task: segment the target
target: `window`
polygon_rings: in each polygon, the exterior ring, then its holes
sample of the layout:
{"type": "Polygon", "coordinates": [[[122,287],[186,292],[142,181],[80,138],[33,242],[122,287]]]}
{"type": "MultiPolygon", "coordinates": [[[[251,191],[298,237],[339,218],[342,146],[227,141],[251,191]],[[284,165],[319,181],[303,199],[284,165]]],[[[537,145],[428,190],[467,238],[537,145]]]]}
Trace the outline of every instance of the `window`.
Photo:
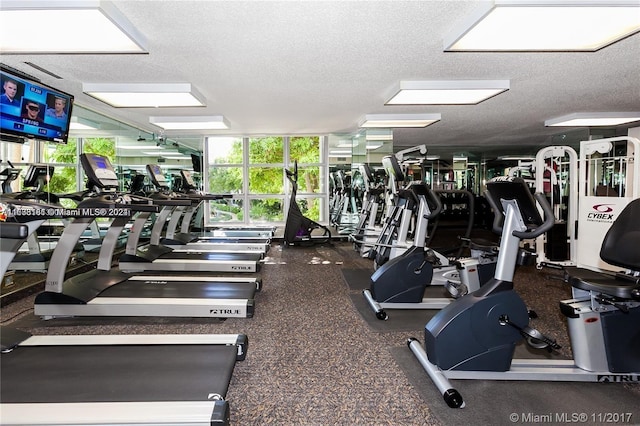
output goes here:
{"type": "Polygon", "coordinates": [[[209,192],[233,194],[233,198],[223,203],[209,203],[208,224],[218,225],[222,222],[263,223],[276,223],[284,221],[289,203],[289,194],[290,188],[284,172],[284,166],[292,167],[295,160],[299,165],[299,201],[303,212],[315,220],[321,220],[323,201],[326,196],[322,173],[321,138],[317,136],[301,137],[290,137],[270,136],[249,138],[208,137],[206,145],[206,156],[209,165],[205,179],[209,192]]]}

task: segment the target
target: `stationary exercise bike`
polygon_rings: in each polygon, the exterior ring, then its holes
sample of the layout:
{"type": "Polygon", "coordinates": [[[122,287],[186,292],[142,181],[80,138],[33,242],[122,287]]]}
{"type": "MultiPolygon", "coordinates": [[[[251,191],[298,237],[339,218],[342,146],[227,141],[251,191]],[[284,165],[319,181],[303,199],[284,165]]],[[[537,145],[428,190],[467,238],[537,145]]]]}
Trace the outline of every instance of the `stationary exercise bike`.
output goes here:
{"type": "Polygon", "coordinates": [[[284,246],[295,245],[307,245],[328,243],[331,239],[331,234],[330,229],[304,216],[296,201],[298,172],[297,161],[294,164],[293,172],[285,168],[286,175],[292,186],[289,208],[286,220],[283,240],[284,246]]]}
{"type": "Polygon", "coordinates": [[[478,290],[443,308],[426,324],[424,349],[415,337],[408,340],[409,347],[442,394],[447,404],[453,408],[464,408],[463,396],[450,384],[449,379],[570,381],[614,382],[640,381],[640,286],[640,252],[637,248],[640,243],[640,199],[631,202],[618,216],[605,237],[600,253],[603,260],[627,270],[618,274],[600,273],[579,268],[567,268],[566,280],[573,288],[574,298],[560,303],[561,311],[567,318],[570,338],[574,356],[574,360],[519,360],[513,358],[516,345],[524,338],[535,348],[558,349],[556,342],[530,327],[527,308],[512,286],[515,267],[522,254],[519,243],[523,239],[535,238],[553,227],[555,221],[553,211],[543,194],[536,193],[535,198],[544,211],[543,222],[532,195],[522,178],[502,177],[489,181],[487,198],[496,213],[495,230],[500,227],[499,221],[503,216],[502,237],[495,277],[478,290]]]}
{"type": "Polygon", "coordinates": [[[475,258],[460,258],[453,262],[437,251],[425,247],[429,220],[437,216],[442,210],[442,204],[438,195],[421,182],[412,182],[406,190],[412,193],[418,205],[416,217],[416,228],[413,245],[402,254],[391,259],[377,269],[371,277],[370,288],[363,291],[364,296],[379,320],[389,319],[386,310],[395,309],[440,309],[452,302],[456,298],[476,290],[491,278],[495,270],[496,260],[496,253],[491,246],[473,245],[475,258]],[[452,297],[425,297],[425,290],[431,286],[444,286],[452,297]]]}

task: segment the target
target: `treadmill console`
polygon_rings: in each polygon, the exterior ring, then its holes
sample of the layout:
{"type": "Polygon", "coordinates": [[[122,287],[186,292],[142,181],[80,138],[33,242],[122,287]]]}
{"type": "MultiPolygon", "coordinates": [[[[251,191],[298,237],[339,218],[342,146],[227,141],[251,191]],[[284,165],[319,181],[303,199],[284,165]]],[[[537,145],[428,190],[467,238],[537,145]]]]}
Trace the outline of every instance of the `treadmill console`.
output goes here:
{"type": "Polygon", "coordinates": [[[17,180],[21,172],[21,169],[13,168],[14,167],[9,167],[0,171],[0,180],[2,189],[2,193],[7,194],[12,193],[11,184],[13,181],[17,180]]]}
{"type": "Polygon", "coordinates": [[[96,186],[102,189],[118,189],[118,179],[112,165],[107,157],[98,154],[88,153],[83,153],[80,157],[80,162],[88,178],[88,187],[96,186]]]}
{"type": "Polygon", "coordinates": [[[148,164],[146,167],[147,171],[152,182],[155,187],[162,190],[168,190],[169,186],[167,181],[159,165],[155,164],[148,164]]]}
{"type": "Polygon", "coordinates": [[[54,172],[54,166],[46,164],[34,164],[29,166],[25,175],[23,186],[26,188],[35,188],[40,192],[48,182],[50,178],[54,172]]]}
{"type": "Polygon", "coordinates": [[[185,170],[181,170],[181,174],[183,181],[183,188],[187,191],[196,189],[196,185],[190,172],[185,170]]]}

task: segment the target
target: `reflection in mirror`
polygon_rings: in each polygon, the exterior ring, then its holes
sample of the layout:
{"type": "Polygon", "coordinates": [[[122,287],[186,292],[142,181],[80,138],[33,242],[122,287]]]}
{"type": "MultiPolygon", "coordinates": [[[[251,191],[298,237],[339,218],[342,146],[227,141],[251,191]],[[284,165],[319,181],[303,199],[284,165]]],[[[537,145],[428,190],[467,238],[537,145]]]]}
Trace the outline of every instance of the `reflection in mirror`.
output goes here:
{"type": "Polygon", "coordinates": [[[445,189],[456,189],[465,190],[468,188],[467,181],[467,162],[468,158],[465,154],[453,155],[453,183],[452,187],[445,189]]]}
{"type": "Polygon", "coordinates": [[[382,169],[382,157],[393,153],[393,134],[391,129],[362,129],[358,132],[347,134],[336,134],[328,136],[329,146],[329,201],[330,223],[340,235],[350,234],[357,226],[366,191],[366,187],[360,167],[365,164],[375,171],[382,169]]]}

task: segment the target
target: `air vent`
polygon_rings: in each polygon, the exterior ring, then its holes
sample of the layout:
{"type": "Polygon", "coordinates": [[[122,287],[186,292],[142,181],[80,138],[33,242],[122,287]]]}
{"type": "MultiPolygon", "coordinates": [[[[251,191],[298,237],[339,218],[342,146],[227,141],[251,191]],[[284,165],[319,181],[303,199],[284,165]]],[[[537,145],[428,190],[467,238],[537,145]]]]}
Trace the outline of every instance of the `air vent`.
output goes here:
{"type": "Polygon", "coordinates": [[[63,79],[62,77],[50,71],[31,62],[27,62],[25,61],[24,63],[38,70],[39,71],[59,80],[63,79]]]}

